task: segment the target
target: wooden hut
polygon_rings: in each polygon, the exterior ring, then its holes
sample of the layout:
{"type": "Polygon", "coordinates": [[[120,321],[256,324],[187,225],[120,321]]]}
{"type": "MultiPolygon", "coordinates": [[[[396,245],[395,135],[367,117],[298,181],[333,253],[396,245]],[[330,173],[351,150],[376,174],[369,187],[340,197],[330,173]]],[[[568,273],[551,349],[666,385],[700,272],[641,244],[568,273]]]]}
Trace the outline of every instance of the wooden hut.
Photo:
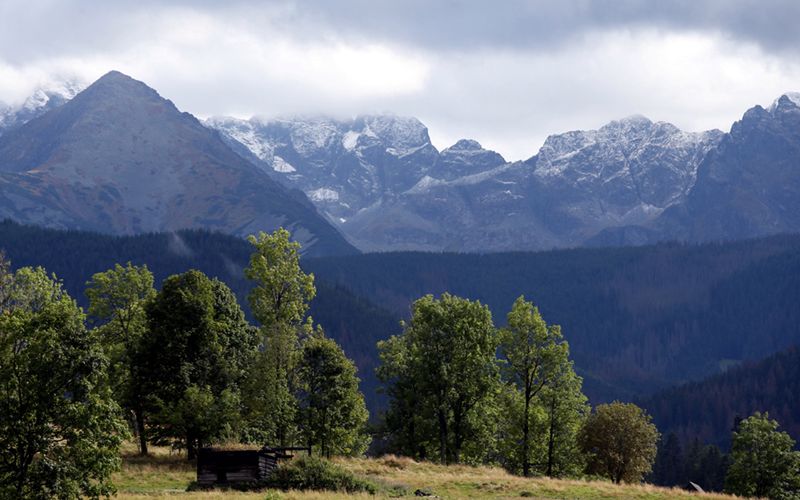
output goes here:
{"type": "Polygon", "coordinates": [[[197,459],[197,484],[206,487],[217,485],[228,485],[238,483],[256,482],[267,478],[272,471],[277,468],[279,461],[292,458],[290,451],[305,451],[310,454],[310,448],[290,447],[264,447],[260,449],[228,449],[200,448],[197,459]]]}

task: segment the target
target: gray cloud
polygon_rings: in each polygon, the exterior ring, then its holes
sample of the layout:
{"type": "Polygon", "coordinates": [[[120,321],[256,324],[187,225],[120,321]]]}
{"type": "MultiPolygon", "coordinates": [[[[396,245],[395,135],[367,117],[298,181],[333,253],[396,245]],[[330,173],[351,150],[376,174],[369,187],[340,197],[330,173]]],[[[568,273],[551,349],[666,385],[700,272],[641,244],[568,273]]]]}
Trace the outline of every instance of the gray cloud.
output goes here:
{"type": "Polygon", "coordinates": [[[785,90],[799,89],[800,1],[695,0],[653,1],[638,0],[470,1],[395,0],[291,1],[131,0],[90,2],[85,0],[5,0],[0,3],[0,100],[19,101],[43,80],[74,76],[89,81],[114,68],[147,82],[185,110],[203,116],[226,114],[273,116],[300,113],[348,116],[360,113],[388,111],[417,116],[429,125],[436,145],[443,148],[461,137],[471,137],[515,160],[533,155],[549,133],[599,126],[610,120],[638,112],[688,129],[727,128],[749,105],[765,104],[785,90]]]}
{"type": "MultiPolygon", "coordinates": [[[[680,30],[716,31],[732,38],[753,42],[768,50],[798,50],[800,46],[800,2],[789,0],[563,0],[556,1],[526,0],[506,0],[495,2],[472,0],[405,0],[401,1],[363,0],[330,1],[326,0],[309,0],[301,2],[278,2],[275,13],[280,21],[302,31],[304,36],[315,37],[321,34],[372,39],[453,50],[471,50],[481,47],[545,47],[569,43],[581,38],[587,31],[647,27],[680,30]]],[[[233,0],[240,7],[248,7],[261,2],[233,0]]]]}

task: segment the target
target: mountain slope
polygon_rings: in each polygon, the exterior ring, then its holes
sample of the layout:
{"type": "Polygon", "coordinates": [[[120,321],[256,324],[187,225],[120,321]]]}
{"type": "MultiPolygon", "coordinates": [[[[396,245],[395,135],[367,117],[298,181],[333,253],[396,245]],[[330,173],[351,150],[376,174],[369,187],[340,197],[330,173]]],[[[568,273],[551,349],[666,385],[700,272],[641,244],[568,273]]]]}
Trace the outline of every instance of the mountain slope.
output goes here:
{"type": "Polygon", "coordinates": [[[220,131],[226,139],[239,153],[261,165],[266,172],[287,185],[304,191],[317,207],[335,221],[341,222],[385,197],[408,189],[433,166],[439,155],[431,143],[427,129],[416,119],[389,115],[359,116],[351,120],[336,120],[328,118],[292,118],[264,121],[257,119],[212,118],[206,121],[207,125],[220,131]]]}
{"type": "Polygon", "coordinates": [[[698,166],[697,179],[683,202],[671,207],[656,219],[641,226],[606,231],[592,240],[593,244],[612,245],[669,240],[698,241],[733,240],[750,237],[800,231],[800,94],[790,93],[780,97],[768,108],[756,106],[748,110],[698,166]]]}
{"type": "MultiPolygon", "coordinates": [[[[343,231],[361,248],[383,250],[445,250],[475,252],[519,250],[536,250],[579,245],[603,229],[652,221],[668,207],[681,203],[694,183],[697,165],[722,137],[722,132],[685,133],[668,123],[654,123],[642,117],[630,117],[591,131],[575,131],[549,137],[537,155],[523,163],[505,164],[491,160],[492,154],[473,142],[470,157],[490,158],[489,163],[472,161],[467,168],[446,170],[434,168],[412,188],[360,212],[341,225],[343,231]]],[[[444,164],[449,148],[441,153],[438,165],[444,164]]]]}
{"type": "Polygon", "coordinates": [[[351,253],[355,251],[333,227],[321,217],[301,193],[290,192],[231,150],[220,138],[189,114],[178,111],[173,104],[142,83],[117,72],[110,72],[65,104],[55,108],[0,137],[0,216],[53,227],[88,229],[119,234],[201,227],[242,235],[286,225],[310,254],[351,253]]]}
{"type": "Polygon", "coordinates": [[[684,205],[666,214],[656,227],[670,237],[697,241],[702,240],[734,239],[780,233],[800,231],[800,95],[782,95],[767,109],[757,106],[747,111],[741,120],[733,125],[731,131],[712,154],[708,155],[699,168],[697,181],[684,205]]]}
{"type": "Polygon", "coordinates": [[[538,154],[528,162],[533,166],[536,183],[534,196],[538,197],[537,207],[539,212],[568,245],[577,245],[605,228],[650,222],[669,207],[683,202],[695,182],[698,164],[721,140],[723,133],[717,130],[699,133],[686,133],[669,123],[652,121],[640,116],[611,122],[597,130],[569,132],[548,137],[538,154]]]}
{"type": "Polygon", "coordinates": [[[731,432],[738,418],[745,418],[756,412],[768,412],[771,418],[778,420],[782,429],[788,432],[796,439],[800,439],[800,383],[800,348],[792,347],[757,362],[748,362],[706,379],[663,391],[640,402],[653,416],[655,422],[663,434],[674,432],[685,442],[690,442],[694,438],[726,447],[730,444],[731,432]]]}
{"type": "Polygon", "coordinates": [[[424,294],[448,292],[480,301],[491,308],[496,324],[503,324],[507,312],[519,294],[537,303],[547,321],[561,325],[579,371],[585,378],[585,391],[594,402],[645,394],[686,381],[700,379],[738,361],[761,358],[800,341],[800,243],[799,236],[779,236],[724,244],[687,245],[665,244],[647,247],[562,250],[478,255],[407,253],[368,254],[351,257],[309,259],[304,265],[325,282],[336,283],[398,315],[407,316],[411,302],[424,294]]]}
{"type": "MultiPolygon", "coordinates": [[[[315,274],[318,292],[310,313],[356,362],[371,409],[381,407],[374,370],[378,362],[375,343],[401,331],[398,320],[408,316],[410,302],[424,294],[447,291],[483,302],[491,308],[496,325],[503,325],[505,314],[520,293],[537,304],[548,322],[561,324],[578,371],[585,378],[584,389],[594,403],[649,394],[669,386],[706,377],[743,360],[760,359],[800,341],[800,236],[786,236],[723,244],[689,245],[659,245],[651,247],[563,250],[547,252],[480,255],[397,253],[302,259],[304,269],[315,274]]],[[[38,228],[6,222],[0,224],[0,247],[6,251],[15,266],[42,265],[62,278],[68,291],[85,305],[84,287],[91,274],[128,261],[149,266],[159,283],[166,276],[195,267],[230,284],[246,308],[245,296],[250,286],[241,274],[251,250],[244,240],[228,235],[198,231],[121,236],[38,228]]],[[[723,395],[735,401],[738,392],[723,395]]]]}

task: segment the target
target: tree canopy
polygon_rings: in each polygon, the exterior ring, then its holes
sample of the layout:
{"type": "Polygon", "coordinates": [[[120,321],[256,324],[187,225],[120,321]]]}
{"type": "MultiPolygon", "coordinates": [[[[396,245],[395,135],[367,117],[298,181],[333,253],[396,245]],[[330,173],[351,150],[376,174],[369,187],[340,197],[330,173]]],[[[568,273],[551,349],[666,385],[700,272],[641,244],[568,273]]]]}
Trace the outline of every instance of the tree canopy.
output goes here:
{"type": "Polygon", "coordinates": [[[588,418],[581,431],[580,442],[582,449],[587,456],[587,472],[607,477],[616,483],[625,482],[639,482],[652,468],[656,453],[659,434],[649,415],[633,403],[613,403],[599,405],[588,418]]]}
{"type": "Polygon", "coordinates": [[[85,329],[83,313],[54,276],[48,276],[42,268],[20,268],[10,279],[7,274],[2,281],[7,304],[0,313],[0,496],[7,498],[96,498],[114,493],[109,475],[120,466],[119,447],[126,434],[126,426],[121,418],[119,406],[112,399],[106,376],[107,361],[96,337],[85,329]]]}
{"type": "Polygon", "coordinates": [[[733,441],[731,453],[732,462],[725,480],[725,491],[733,494],[750,497],[767,497],[771,499],[800,499],[800,452],[794,450],[795,441],[787,434],[778,430],[778,423],[766,414],[757,413],[740,422],[733,434],[733,441]]]}

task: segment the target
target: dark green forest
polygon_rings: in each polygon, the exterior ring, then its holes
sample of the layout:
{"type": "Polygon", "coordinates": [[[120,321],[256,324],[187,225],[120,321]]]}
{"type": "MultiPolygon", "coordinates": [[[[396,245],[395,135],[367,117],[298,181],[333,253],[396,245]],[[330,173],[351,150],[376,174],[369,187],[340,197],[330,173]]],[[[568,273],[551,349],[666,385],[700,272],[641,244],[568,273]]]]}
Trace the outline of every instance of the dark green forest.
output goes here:
{"type": "MultiPolygon", "coordinates": [[[[549,321],[561,325],[578,373],[584,378],[584,391],[593,403],[639,397],[692,380],[699,380],[745,361],[762,358],[798,342],[800,329],[800,236],[781,236],[733,243],[697,245],[664,244],[650,247],[564,250],[534,253],[513,253],[482,255],[394,253],[303,260],[303,268],[315,274],[318,293],[309,312],[357,364],[367,402],[372,410],[383,406],[374,369],[378,364],[375,343],[401,331],[398,320],[409,316],[411,301],[427,293],[439,294],[446,291],[484,303],[497,313],[495,324],[504,325],[504,315],[519,294],[534,302],[549,321]]],[[[0,243],[14,266],[41,265],[60,276],[68,292],[85,306],[84,285],[91,276],[118,263],[148,264],[158,284],[169,275],[195,268],[228,284],[243,304],[249,287],[242,273],[250,251],[248,243],[235,237],[201,231],[119,237],[81,232],[59,231],[23,226],[7,221],[0,224],[0,243]]],[[[667,432],[674,428],[687,437],[694,427],[654,406],[650,408],[658,425],[667,432]]],[[[704,441],[721,443],[730,438],[730,424],[724,424],[727,414],[710,428],[698,429],[704,441]]],[[[790,419],[779,412],[774,414],[796,437],[798,416],[795,410],[790,419]]],[[[735,399],[738,393],[733,389],[716,400],[735,399]]]]}
{"type": "Polygon", "coordinates": [[[702,442],[714,444],[726,449],[730,446],[730,431],[738,420],[758,411],[768,412],[771,418],[778,420],[789,434],[797,438],[800,434],[800,349],[793,347],[757,362],[748,362],[700,382],[694,382],[665,390],[639,402],[652,414],[657,425],[664,433],[675,433],[679,440],[687,445],[697,438],[702,442]]]}
{"type": "MultiPolygon", "coordinates": [[[[78,231],[62,231],[22,225],[7,220],[0,223],[0,249],[4,250],[13,267],[42,266],[63,281],[65,290],[85,308],[89,303],[85,294],[86,283],[94,274],[111,268],[118,263],[146,264],[153,274],[158,287],[168,276],[192,269],[197,269],[228,284],[251,319],[246,297],[251,285],[244,277],[243,271],[251,252],[251,245],[242,238],[200,230],[188,230],[175,233],[156,233],[133,236],[118,236],[78,231]]],[[[399,330],[398,317],[351,293],[341,286],[316,280],[318,294],[311,303],[310,314],[319,324],[325,325],[326,333],[338,342],[359,368],[359,373],[370,410],[378,408],[383,400],[377,389],[378,384],[374,372],[377,361],[376,342],[399,330]]]]}
{"type": "Polygon", "coordinates": [[[744,361],[758,359],[799,342],[800,333],[800,236],[777,237],[728,243],[698,245],[664,244],[648,247],[562,250],[545,252],[475,255],[407,253],[368,254],[354,257],[310,259],[305,265],[323,281],[341,284],[355,293],[404,316],[411,301],[422,294],[446,291],[486,303],[493,311],[505,311],[520,293],[537,304],[545,317],[562,327],[580,375],[584,377],[586,394],[595,402],[618,398],[627,399],[688,381],[701,379],[744,361]]]}

